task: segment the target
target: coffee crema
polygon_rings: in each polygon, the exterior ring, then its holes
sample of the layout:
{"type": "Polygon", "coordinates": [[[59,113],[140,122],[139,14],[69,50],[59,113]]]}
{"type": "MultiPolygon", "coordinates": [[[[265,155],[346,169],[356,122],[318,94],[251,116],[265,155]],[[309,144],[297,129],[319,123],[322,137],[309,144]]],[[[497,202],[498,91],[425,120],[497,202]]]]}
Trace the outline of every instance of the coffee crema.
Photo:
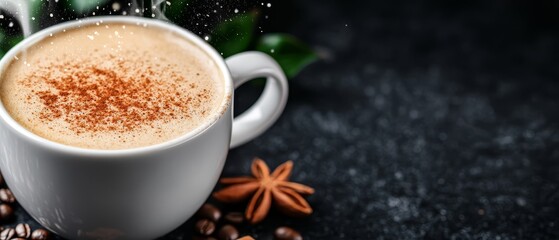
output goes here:
{"type": "Polygon", "coordinates": [[[88,26],[56,33],[34,44],[12,60],[0,83],[0,96],[3,104],[11,116],[26,129],[44,138],[67,145],[85,148],[110,150],[136,148],[162,143],[181,136],[216,118],[225,97],[224,80],[218,67],[208,54],[191,42],[175,33],[153,27],[111,23],[88,26]]]}

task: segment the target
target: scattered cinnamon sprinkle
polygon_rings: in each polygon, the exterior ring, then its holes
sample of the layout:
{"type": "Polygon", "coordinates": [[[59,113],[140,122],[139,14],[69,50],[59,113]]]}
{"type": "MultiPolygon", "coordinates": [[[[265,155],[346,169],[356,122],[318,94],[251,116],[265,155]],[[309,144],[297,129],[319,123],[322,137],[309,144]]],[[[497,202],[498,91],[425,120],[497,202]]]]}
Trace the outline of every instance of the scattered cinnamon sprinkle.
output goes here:
{"type": "MultiPolygon", "coordinates": [[[[23,80],[23,84],[32,85],[42,81],[49,87],[45,90],[35,91],[36,97],[44,104],[44,108],[39,114],[40,119],[47,121],[53,121],[60,118],[69,124],[71,129],[77,133],[107,131],[126,132],[141,126],[152,126],[156,121],[168,122],[174,119],[192,118],[192,111],[200,110],[203,115],[205,110],[200,107],[202,103],[211,99],[211,90],[202,88],[187,92],[181,91],[181,85],[187,81],[177,74],[171,73],[172,80],[164,79],[158,79],[158,72],[147,66],[137,69],[132,68],[117,58],[113,57],[114,64],[109,67],[105,67],[87,63],[63,62],[51,65],[39,73],[34,74],[23,80]]],[[[187,83],[188,88],[198,88],[194,83],[187,83]]],[[[33,101],[28,96],[27,101],[33,101]]]]}

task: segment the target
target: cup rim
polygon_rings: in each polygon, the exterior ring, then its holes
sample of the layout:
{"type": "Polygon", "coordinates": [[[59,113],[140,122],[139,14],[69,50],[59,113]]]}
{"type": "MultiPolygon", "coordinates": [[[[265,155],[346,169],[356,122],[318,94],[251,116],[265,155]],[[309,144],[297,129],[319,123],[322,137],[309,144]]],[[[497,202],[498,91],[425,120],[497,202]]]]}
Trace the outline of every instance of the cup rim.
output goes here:
{"type": "Polygon", "coordinates": [[[112,150],[110,149],[91,149],[67,145],[44,138],[32,132],[24,127],[11,117],[0,99],[0,119],[7,127],[27,140],[35,144],[47,149],[63,153],[91,157],[118,157],[147,154],[178,146],[195,138],[212,127],[226,114],[232,100],[233,86],[231,75],[222,56],[210,45],[204,40],[190,31],[172,23],[160,20],[133,16],[96,16],[60,23],[47,28],[33,34],[23,40],[7,52],[0,61],[0,73],[4,72],[17,54],[30,47],[43,39],[51,33],[57,33],[62,31],[100,23],[146,24],[148,26],[171,31],[183,37],[198,47],[210,57],[218,67],[223,78],[224,82],[224,97],[221,103],[215,111],[215,115],[208,121],[194,129],[176,138],[152,145],[133,148],[112,150]]]}

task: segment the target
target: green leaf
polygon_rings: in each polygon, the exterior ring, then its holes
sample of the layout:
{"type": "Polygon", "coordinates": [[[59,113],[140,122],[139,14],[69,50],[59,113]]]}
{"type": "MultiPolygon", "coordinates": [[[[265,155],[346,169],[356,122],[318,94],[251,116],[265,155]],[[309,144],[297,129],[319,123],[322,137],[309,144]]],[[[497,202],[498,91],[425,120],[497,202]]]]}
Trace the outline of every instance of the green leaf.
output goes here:
{"type": "Polygon", "coordinates": [[[277,33],[275,34],[268,34],[261,37],[258,42],[256,50],[264,52],[273,57],[280,65],[289,79],[295,76],[308,65],[317,60],[318,58],[317,54],[307,45],[295,37],[288,34],[277,33]]]}
{"type": "MultiPolygon", "coordinates": [[[[43,7],[43,1],[41,0],[30,0],[29,5],[29,11],[30,17],[34,17],[36,19],[40,19],[41,14],[43,7]]],[[[38,31],[40,28],[39,21],[37,20],[33,21],[29,21],[31,25],[31,32],[36,31],[38,31]]]]}
{"type": "Polygon", "coordinates": [[[5,34],[3,30],[4,29],[0,29],[0,59],[4,56],[5,52],[3,49],[4,49],[4,45],[6,45],[5,38],[5,34]]]}
{"type": "Polygon", "coordinates": [[[2,57],[5,53],[6,53],[13,47],[25,38],[21,35],[13,36],[5,36],[4,34],[3,39],[0,35],[1,42],[0,43],[0,51],[2,57]]]}
{"type": "Polygon", "coordinates": [[[24,39],[24,36],[22,35],[17,35],[15,36],[11,36],[7,38],[6,38],[9,48],[11,48],[18,44],[20,42],[24,39]]]}
{"type": "Polygon", "coordinates": [[[43,5],[43,1],[39,0],[29,0],[29,10],[30,16],[34,16],[37,17],[41,15],[42,5],[43,5]]]}
{"type": "Polygon", "coordinates": [[[167,3],[161,3],[166,5],[165,8],[165,15],[166,17],[174,22],[182,22],[182,20],[187,18],[184,17],[186,9],[190,1],[188,0],[173,0],[175,1],[169,0],[170,5],[167,5],[167,3]]]}
{"type": "Polygon", "coordinates": [[[70,6],[71,7],[79,13],[84,13],[89,12],[96,8],[98,6],[102,7],[101,6],[109,1],[110,0],[69,0],[69,2],[68,2],[70,6]]]}
{"type": "Polygon", "coordinates": [[[4,29],[1,29],[0,27],[0,44],[3,45],[5,44],[4,39],[5,41],[6,35],[4,32],[4,29]]]}
{"type": "Polygon", "coordinates": [[[214,30],[210,38],[210,43],[225,57],[241,52],[247,49],[249,46],[253,37],[253,33],[256,19],[256,13],[239,14],[230,20],[220,23],[214,30]]]}

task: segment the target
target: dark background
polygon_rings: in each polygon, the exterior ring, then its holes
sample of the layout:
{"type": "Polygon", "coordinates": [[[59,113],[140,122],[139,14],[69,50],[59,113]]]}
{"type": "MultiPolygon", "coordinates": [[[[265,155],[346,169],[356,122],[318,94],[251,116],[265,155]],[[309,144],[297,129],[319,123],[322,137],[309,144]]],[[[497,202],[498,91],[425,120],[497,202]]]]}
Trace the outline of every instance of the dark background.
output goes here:
{"type": "MultiPolygon", "coordinates": [[[[308,198],[315,211],[311,217],[300,219],[288,218],[274,211],[262,224],[239,229],[259,239],[270,239],[277,226],[291,226],[310,239],[559,239],[559,1],[389,1],[271,0],[272,8],[262,10],[260,25],[264,32],[287,32],[297,36],[317,50],[323,60],[310,66],[291,81],[291,95],[285,112],[274,127],[259,138],[230,152],[223,176],[248,175],[251,160],[255,155],[264,158],[273,168],[288,159],[295,161],[293,180],[315,187],[317,193],[308,198]]],[[[257,96],[260,88],[248,85],[237,91],[237,107],[244,110],[257,96]]],[[[190,221],[162,239],[190,239],[194,223],[190,221]]],[[[18,210],[18,220],[32,221],[22,210],[18,210]]],[[[259,5],[242,0],[241,5],[248,9],[259,5]]],[[[232,206],[224,210],[242,210],[242,206],[232,206]]]]}

